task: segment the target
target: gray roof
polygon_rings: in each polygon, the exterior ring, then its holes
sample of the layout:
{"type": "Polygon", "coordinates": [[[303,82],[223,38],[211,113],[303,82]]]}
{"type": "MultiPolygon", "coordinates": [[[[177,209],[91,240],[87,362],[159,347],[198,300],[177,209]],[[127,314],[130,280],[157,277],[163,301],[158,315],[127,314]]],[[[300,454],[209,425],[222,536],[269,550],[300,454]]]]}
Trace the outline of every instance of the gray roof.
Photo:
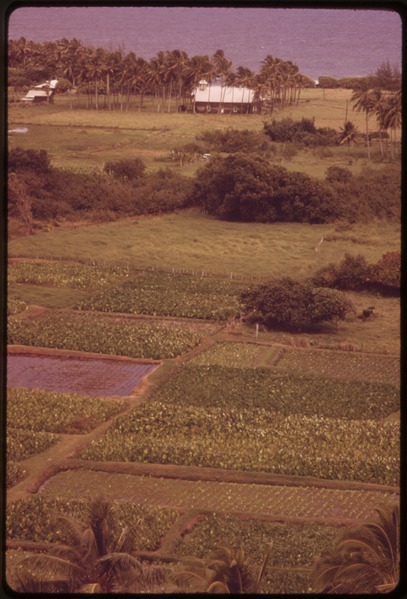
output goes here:
{"type": "Polygon", "coordinates": [[[216,103],[252,103],[254,100],[254,91],[245,87],[223,87],[219,85],[207,85],[205,89],[196,88],[193,94],[195,98],[195,102],[216,103]]]}

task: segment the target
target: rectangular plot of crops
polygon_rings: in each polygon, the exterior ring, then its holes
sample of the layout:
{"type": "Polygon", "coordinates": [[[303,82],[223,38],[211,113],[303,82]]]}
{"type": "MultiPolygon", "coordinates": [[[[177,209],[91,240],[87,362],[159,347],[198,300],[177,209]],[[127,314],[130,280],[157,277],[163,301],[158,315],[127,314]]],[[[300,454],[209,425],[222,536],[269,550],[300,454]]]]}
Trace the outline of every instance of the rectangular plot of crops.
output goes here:
{"type": "Polygon", "coordinates": [[[276,366],[290,372],[321,377],[387,383],[399,386],[400,378],[400,363],[397,357],[387,355],[367,354],[361,354],[354,352],[340,352],[329,350],[294,350],[289,349],[284,351],[276,366]]]}
{"type": "Polygon", "coordinates": [[[143,378],[156,368],[157,364],[140,364],[124,361],[103,360],[95,359],[84,359],[56,356],[23,355],[13,354],[8,357],[7,366],[7,386],[12,387],[23,387],[31,389],[40,389],[48,391],[55,391],[94,396],[107,396],[111,395],[124,396],[130,394],[143,378]]]}

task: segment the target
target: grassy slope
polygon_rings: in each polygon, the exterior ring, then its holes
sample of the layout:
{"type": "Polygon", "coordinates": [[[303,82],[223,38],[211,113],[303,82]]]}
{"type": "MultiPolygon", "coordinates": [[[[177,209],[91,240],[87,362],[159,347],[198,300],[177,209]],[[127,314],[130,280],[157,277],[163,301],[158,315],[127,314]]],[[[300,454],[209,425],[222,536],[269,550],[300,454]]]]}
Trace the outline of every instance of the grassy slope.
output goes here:
{"type": "Polygon", "coordinates": [[[295,223],[257,224],[223,222],[193,210],[175,214],[141,218],[136,221],[125,221],[68,229],[56,229],[29,237],[21,237],[10,242],[8,248],[9,256],[97,259],[112,263],[120,263],[142,268],[151,267],[164,269],[181,268],[225,274],[233,273],[248,276],[277,277],[289,274],[298,277],[310,275],[325,264],[339,260],[346,252],[365,255],[368,261],[375,262],[387,251],[399,249],[400,240],[398,226],[372,223],[368,225],[355,225],[349,230],[335,233],[335,241],[325,241],[316,253],[315,248],[322,235],[328,238],[335,230],[335,225],[312,225],[295,223]]]}

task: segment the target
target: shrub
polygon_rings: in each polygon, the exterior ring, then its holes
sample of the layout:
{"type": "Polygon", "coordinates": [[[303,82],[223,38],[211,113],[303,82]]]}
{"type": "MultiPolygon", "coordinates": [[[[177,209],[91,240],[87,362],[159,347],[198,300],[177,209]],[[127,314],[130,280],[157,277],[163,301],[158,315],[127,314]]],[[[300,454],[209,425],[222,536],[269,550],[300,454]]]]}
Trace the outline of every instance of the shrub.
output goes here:
{"type": "Polygon", "coordinates": [[[50,160],[47,152],[43,150],[26,149],[19,147],[10,149],[8,156],[8,167],[9,171],[30,170],[34,171],[37,175],[48,174],[50,170],[50,160]]]}
{"type": "Polygon", "coordinates": [[[366,288],[366,281],[368,270],[368,265],[364,256],[360,254],[356,256],[346,253],[344,259],[338,264],[331,263],[318,271],[312,279],[312,284],[323,287],[330,287],[343,290],[348,290],[359,291],[366,288]]]}
{"type": "Polygon", "coordinates": [[[213,151],[233,153],[240,152],[262,152],[267,150],[269,146],[268,142],[264,138],[260,133],[248,130],[238,130],[230,128],[223,131],[216,130],[210,131],[205,131],[196,138],[204,143],[213,151]]]}
{"type": "Polygon", "coordinates": [[[327,168],[326,175],[326,181],[330,182],[334,182],[347,183],[351,180],[352,176],[352,172],[348,169],[334,165],[327,168]]]}
{"type": "Polygon", "coordinates": [[[368,264],[364,256],[360,255],[354,256],[345,253],[345,257],[340,263],[334,264],[332,263],[324,267],[317,272],[312,279],[312,284],[324,287],[328,287],[345,290],[359,291],[363,290],[377,292],[383,295],[390,295],[397,296],[400,292],[401,264],[401,258],[399,251],[385,253],[380,260],[375,264],[368,264]]]}
{"type": "Polygon", "coordinates": [[[263,285],[252,291],[244,292],[241,296],[248,312],[257,313],[268,328],[275,326],[292,329],[298,329],[323,322],[332,322],[337,324],[339,320],[343,320],[347,312],[352,309],[350,302],[344,297],[336,292],[326,293],[326,289],[315,288],[311,284],[299,282],[289,278],[284,278],[277,281],[263,285]]]}
{"type": "Polygon", "coordinates": [[[119,161],[115,162],[110,162],[106,163],[103,170],[115,178],[119,179],[132,180],[139,179],[143,174],[145,170],[145,165],[141,159],[136,158],[134,159],[123,159],[119,161]]]}

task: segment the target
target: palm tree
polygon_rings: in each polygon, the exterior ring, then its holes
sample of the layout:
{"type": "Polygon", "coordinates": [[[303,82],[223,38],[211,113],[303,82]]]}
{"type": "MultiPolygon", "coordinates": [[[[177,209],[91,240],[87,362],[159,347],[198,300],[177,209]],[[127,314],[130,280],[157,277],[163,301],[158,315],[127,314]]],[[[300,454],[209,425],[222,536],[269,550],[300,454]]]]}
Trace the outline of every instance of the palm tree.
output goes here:
{"type": "Polygon", "coordinates": [[[368,123],[370,114],[372,113],[375,107],[375,97],[373,92],[366,87],[362,86],[357,89],[354,89],[351,98],[351,102],[353,102],[352,109],[359,111],[361,110],[365,112],[366,136],[367,150],[369,160],[371,156],[368,123]]]}
{"type": "Polygon", "coordinates": [[[270,544],[260,566],[256,566],[251,558],[245,554],[243,547],[234,548],[220,544],[206,560],[199,560],[175,574],[175,580],[181,588],[194,592],[223,593],[257,593],[271,553],[272,542],[270,544]]]}
{"type": "Polygon", "coordinates": [[[218,113],[221,114],[222,112],[222,101],[223,103],[222,95],[222,91],[227,79],[231,72],[232,61],[228,60],[224,55],[224,51],[220,49],[213,54],[212,60],[214,67],[216,76],[220,78],[221,84],[221,89],[219,105],[218,113]]]}
{"type": "Polygon", "coordinates": [[[350,151],[350,145],[353,143],[357,143],[357,139],[359,134],[356,126],[350,121],[346,121],[341,129],[337,139],[339,144],[341,145],[346,142],[348,147],[348,154],[350,151]]]}
{"type": "Polygon", "coordinates": [[[21,587],[34,586],[41,586],[42,590],[57,588],[62,592],[110,592],[121,590],[142,588],[147,580],[162,580],[170,574],[163,568],[146,569],[134,554],[138,527],[124,528],[117,537],[112,533],[113,525],[113,517],[112,506],[101,498],[97,498],[89,504],[88,521],[84,522],[61,514],[56,514],[57,533],[61,539],[49,553],[25,558],[17,566],[16,575],[21,587]]]}
{"type": "Polygon", "coordinates": [[[313,587],[317,592],[339,594],[372,593],[386,593],[391,591],[397,586],[399,579],[399,505],[392,508],[377,509],[378,519],[346,533],[341,537],[333,551],[322,556],[315,565],[313,576],[313,587]]]}
{"type": "Polygon", "coordinates": [[[382,123],[385,130],[390,129],[391,135],[391,139],[392,157],[394,157],[394,148],[396,144],[396,132],[398,128],[401,128],[401,109],[402,93],[401,90],[387,95],[384,104],[382,118],[382,123]]]}

